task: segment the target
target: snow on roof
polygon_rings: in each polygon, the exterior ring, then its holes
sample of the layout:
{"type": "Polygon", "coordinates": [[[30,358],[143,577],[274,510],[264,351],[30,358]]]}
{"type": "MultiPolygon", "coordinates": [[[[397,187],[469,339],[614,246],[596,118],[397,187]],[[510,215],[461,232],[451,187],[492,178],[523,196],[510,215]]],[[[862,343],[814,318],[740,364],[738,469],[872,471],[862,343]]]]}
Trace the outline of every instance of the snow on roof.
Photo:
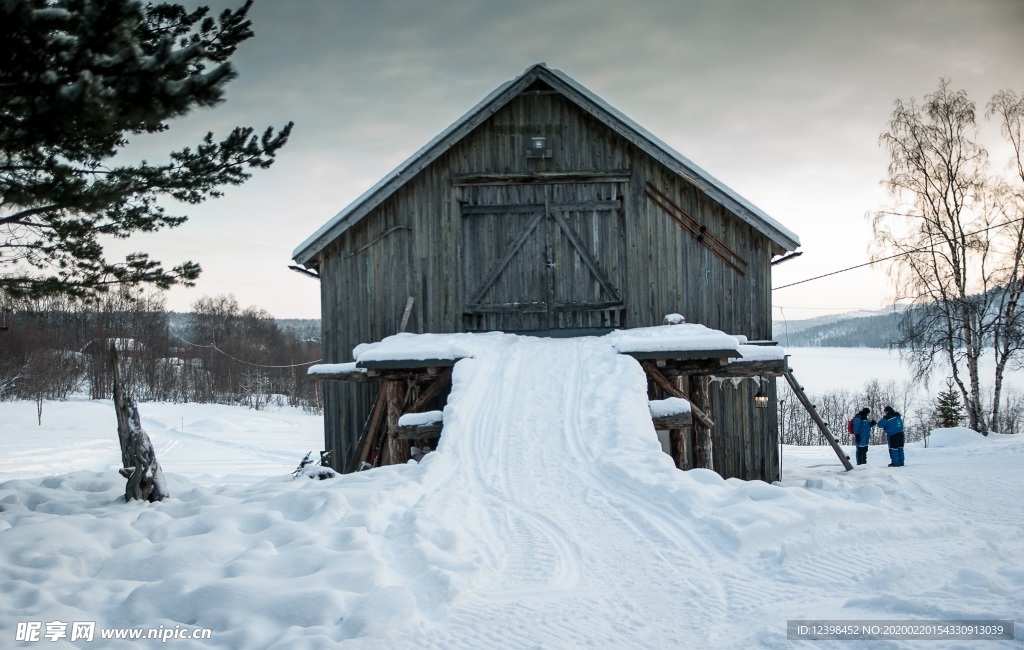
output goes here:
{"type": "MultiPolygon", "coordinates": [[[[745,345],[746,338],[729,335],[699,324],[685,323],[614,331],[601,337],[617,352],[624,354],[652,352],[711,352],[732,351],[745,361],[783,360],[786,350],[778,346],[745,345]]],[[[424,334],[402,333],[387,337],[379,342],[357,345],[352,352],[358,364],[369,364],[394,361],[445,360],[451,361],[478,356],[486,349],[516,335],[497,332],[482,333],[424,334]]],[[[331,372],[320,368],[336,367],[337,363],[314,366],[320,372],[331,372]]]]}
{"type": "Polygon", "coordinates": [[[671,416],[683,413],[687,413],[691,412],[691,406],[689,401],[685,399],[676,397],[669,397],[669,398],[658,400],[650,400],[649,406],[652,418],[658,418],[671,416]]]}
{"type": "Polygon", "coordinates": [[[439,410],[430,411],[415,413],[408,413],[400,416],[397,422],[398,426],[417,426],[433,424],[443,422],[443,412],[439,410]]]}
{"type": "Polygon", "coordinates": [[[741,344],[738,349],[744,361],[776,361],[784,359],[787,353],[785,348],[777,345],[747,345],[741,344]]]}
{"type": "Polygon", "coordinates": [[[738,352],[740,344],[738,338],[696,323],[684,323],[614,331],[606,336],[618,352],[627,354],[640,352],[733,350],[738,352]]]}
{"type": "Polygon", "coordinates": [[[346,363],[328,364],[316,364],[309,367],[307,371],[307,375],[329,375],[351,373],[365,373],[365,369],[357,368],[355,361],[346,363]]]}
{"type": "Polygon", "coordinates": [[[481,347],[508,335],[498,332],[485,333],[421,334],[401,333],[387,337],[379,342],[357,345],[352,352],[358,363],[368,363],[390,361],[432,360],[455,360],[463,358],[471,358],[478,355],[481,347]]]}
{"type": "Polygon", "coordinates": [[[522,75],[499,86],[480,102],[317,230],[293,251],[292,258],[301,265],[307,263],[328,244],[381,203],[425,165],[433,161],[457,142],[466,133],[510,101],[538,78],[545,81],[589,113],[731,210],[741,219],[786,250],[795,250],[801,244],[798,236],[700,167],[659,139],[562,71],[548,68],[543,62],[529,67],[522,75]]]}

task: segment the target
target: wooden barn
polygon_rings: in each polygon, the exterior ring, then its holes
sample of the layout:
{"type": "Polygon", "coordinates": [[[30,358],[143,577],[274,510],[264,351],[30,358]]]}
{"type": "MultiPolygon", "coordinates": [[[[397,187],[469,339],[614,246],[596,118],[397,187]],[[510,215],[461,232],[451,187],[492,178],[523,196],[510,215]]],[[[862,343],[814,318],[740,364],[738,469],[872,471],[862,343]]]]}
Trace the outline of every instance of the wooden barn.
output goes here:
{"type": "MultiPolygon", "coordinates": [[[[500,87],[302,243],[294,252],[294,260],[321,279],[324,360],[337,363],[351,360],[353,347],[403,331],[421,333],[500,331],[556,336],[584,335],[660,324],[665,314],[682,313],[688,321],[757,341],[771,339],[771,263],[800,245],[797,236],[565,74],[539,63],[500,87]]],[[[714,420],[714,469],[726,477],[773,480],[778,476],[777,409],[754,410],[757,382],[713,382],[708,392],[714,420]]],[[[361,438],[373,410],[376,387],[368,382],[325,382],[325,438],[333,466],[344,473],[358,469],[361,438]]],[[[774,377],[762,383],[774,407],[774,377]]]]}

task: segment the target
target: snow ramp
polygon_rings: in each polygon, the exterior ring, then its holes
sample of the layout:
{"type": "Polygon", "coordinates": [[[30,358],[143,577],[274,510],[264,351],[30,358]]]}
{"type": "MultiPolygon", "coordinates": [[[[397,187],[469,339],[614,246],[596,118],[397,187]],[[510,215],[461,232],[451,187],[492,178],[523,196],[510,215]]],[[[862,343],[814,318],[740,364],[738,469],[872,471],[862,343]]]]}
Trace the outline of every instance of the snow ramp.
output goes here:
{"type": "Polygon", "coordinates": [[[720,530],[711,536],[699,532],[700,503],[725,489],[724,480],[708,470],[680,473],[660,447],[650,418],[644,371],[633,358],[619,354],[607,338],[546,339],[500,335],[481,338],[472,355],[456,363],[439,448],[423,460],[421,480],[407,492],[391,515],[390,548],[383,553],[398,575],[417,578],[405,582],[423,624],[408,644],[418,648],[621,647],[692,647],[700,640],[712,642],[727,613],[736,615],[759,600],[758,593],[724,589],[712,564],[721,551],[707,540],[729,540],[720,530]]]}

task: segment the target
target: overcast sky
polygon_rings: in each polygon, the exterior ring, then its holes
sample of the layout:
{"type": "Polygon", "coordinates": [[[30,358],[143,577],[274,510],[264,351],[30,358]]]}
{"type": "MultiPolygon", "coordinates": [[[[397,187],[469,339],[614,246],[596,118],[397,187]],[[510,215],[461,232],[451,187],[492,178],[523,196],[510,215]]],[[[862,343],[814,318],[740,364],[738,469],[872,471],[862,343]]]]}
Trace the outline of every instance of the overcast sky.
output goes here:
{"type": "MultiPolygon", "coordinates": [[[[563,71],[801,236],[803,256],[774,268],[775,287],[867,261],[872,237],[866,214],[889,201],[881,183],[888,161],[878,142],[897,98],[922,98],[947,76],[982,108],[994,92],[1006,87],[1024,93],[1024,0],[745,0],[706,2],[694,0],[300,0],[257,0],[251,15],[256,35],[235,56],[239,77],[229,87],[225,105],[190,116],[144,147],[158,151],[192,144],[209,129],[220,135],[237,124],[263,128],[295,120],[294,134],[273,167],[215,201],[183,210],[191,220],[180,228],[130,239],[128,249],[145,250],[169,266],[189,258],[205,268],[196,288],[170,291],[169,308],[186,311],[199,296],[233,293],[243,306],[256,305],[279,317],[320,317],[318,281],[288,270],[292,251],[320,226],[497,87],[539,61],[563,71]]],[[[797,319],[890,304],[892,295],[883,270],[868,268],[774,292],[775,318],[797,319]]],[[[993,166],[1001,170],[1006,158],[994,126],[988,134],[993,166]]],[[[211,7],[239,6],[218,0],[211,7]]]]}

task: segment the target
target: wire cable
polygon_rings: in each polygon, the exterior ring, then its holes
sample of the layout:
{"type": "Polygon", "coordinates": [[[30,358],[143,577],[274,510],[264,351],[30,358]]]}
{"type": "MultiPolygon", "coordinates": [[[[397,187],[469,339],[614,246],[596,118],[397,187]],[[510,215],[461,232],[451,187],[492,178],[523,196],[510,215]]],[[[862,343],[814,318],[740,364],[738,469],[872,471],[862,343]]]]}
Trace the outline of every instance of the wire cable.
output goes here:
{"type": "MultiPolygon", "coordinates": [[[[876,264],[907,255],[911,255],[914,253],[922,253],[935,250],[935,246],[928,246],[928,247],[906,251],[860,264],[822,274],[804,279],[779,287],[772,287],[772,291],[777,291],[780,289],[785,289],[806,283],[824,277],[835,275],[874,264],[876,264]]],[[[962,235],[967,237],[994,229],[1003,227],[1019,221],[1024,221],[1024,217],[992,225],[973,232],[967,232],[962,235]]]]}
{"type": "Polygon", "coordinates": [[[283,365],[266,365],[258,364],[243,360],[233,356],[225,352],[214,345],[197,344],[186,340],[175,334],[170,335],[191,347],[211,349],[235,361],[251,366],[261,368],[280,369],[302,367],[320,363],[322,359],[297,364],[283,365]]]}

